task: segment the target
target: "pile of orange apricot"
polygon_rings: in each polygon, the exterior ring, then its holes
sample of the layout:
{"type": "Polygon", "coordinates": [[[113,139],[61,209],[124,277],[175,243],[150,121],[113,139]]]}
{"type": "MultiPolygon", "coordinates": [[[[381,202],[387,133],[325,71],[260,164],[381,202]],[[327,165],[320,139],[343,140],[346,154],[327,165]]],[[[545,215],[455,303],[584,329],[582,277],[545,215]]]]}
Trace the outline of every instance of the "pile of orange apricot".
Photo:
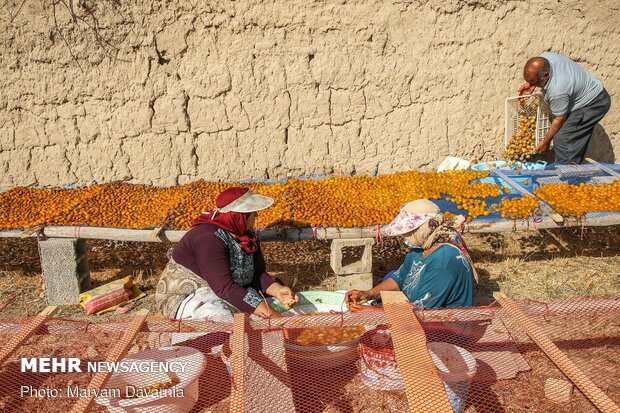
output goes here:
{"type": "Polygon", "coordinates": [[[511,160],[525,161],[531,158],[536,152],[536,115],[528,116],[520,114],[518,118],[518,131],[514,134],[508,143],[506,149],[503,153],[503,157],[506,159],[511,160]]]}
{"type": "Polygon", "coordinates": [[[620,211],[620,181],[617,180],[609,184],[597,185],[589,185],[582,183],[578,185],[562,184],[546,184],[535,190],[535,195],[554,207],[555,211],[568,216],[581,217],[584,213],[593,212],[620,211]]]}
{"type": "Polygon", "coordinates": [[[345,326],[341,327],[323,327],[305,328],[295,331],[297,329],[291,329],[294,343],[303,346],[326,346],[340,343],[355,339],[360,336],[366,331],[364,326],[345,326]]]}
{"type": "MultiPolygon", "coordinates": [[[[539,211],[537,198],[530,196],[502,200],[499,204],[489,205],[485,199],[498,197],[508,189],[488,183],[474,183],[478,179],[488,176],[488,171],[451,171],[438,173],[413,171],[379,176],[330,177],[322,179],[290,179],[285,183],[251,183],[247,184],[199,181],[175,187],[166,188],[117,182],[80,188],[44,188],[30,189],[18,186],[0,194],[0,229],[19,229],[45,225],[114,227],[119,228],[145,228],[162,227],[176,229],[189,229],[194,219],[203,212],[213,208],[217,197],[222,191],[234,185],[248,185],[253,192],[272,197],[275,201],[272,207],[260,212],[256,224],[258,228],[278,226],[287,227],[361,227],[387,224],[399,211],[401,206],[410,201],[421,198],[436,200],[443,198],[454,203],[469,220],[497,212],[505,219],[527,219],[539,211]]],[[[548,184],[536,190],[536,195],[565,215],[578,216],[587,211],[620,211],[620,182],[605,185],[586,185],[548,184]]]]}

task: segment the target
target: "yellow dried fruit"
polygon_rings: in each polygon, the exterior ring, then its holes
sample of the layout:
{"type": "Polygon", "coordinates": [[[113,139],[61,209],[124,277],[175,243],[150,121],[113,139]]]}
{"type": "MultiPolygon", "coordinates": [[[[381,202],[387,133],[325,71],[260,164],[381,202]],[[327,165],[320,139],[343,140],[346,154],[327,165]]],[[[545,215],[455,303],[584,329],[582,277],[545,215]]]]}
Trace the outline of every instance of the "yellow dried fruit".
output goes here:
{"type": "Polygon", "coordinates": [[[518,117],[518,123],[517,132],[512,137],[503,153],[503,157],[508,160],[519,161],[528,161],[536,152],[536,115],[527,116],[522,113],[520,113],[518,117]]]}
{"type": "MultiPolygon", "coordinates": [[[[254,192],[272,197],[275,201],[272,207],[260,212],[256,224],[258,228],[277,226],[304,227],[359,227],[387,224],[399,211],[401,206],[409,201],[421,198],[438,200],[444,196],[471,220],[496,212],[509,219],[529,218],[539,203],[532,197],[506,199],[498,205],[487,206],[486,197],[496,197],[511,190],[488,183],[471,183],[476,180],[488,176],[488,171],[450,171],[441,173],[413,171],[379,176],[332,177],[319,180],[290,179],[285,183],[243,183],[254,192]]],[[[128,228],[165,227],[175,229],[189,229],[193,221],[200,213],[213,207],[217,196],[224,190],[240,183],[229,183],[199,181],[180,186],[167,188],[117,182],[81,188],[30,189],[19,187],[0,193],[0,229],[19,229],[42,225],[90,226],[128,228]]],[[[608,185],[572,185],[562,184],[544,185],[535,191],[537,195],[566,215],[581,216],[583,212],[620,211],[620,183],[616,182],[608,185]]]]}
{"type": "Polygon", "coordinates": [[[524,219],[532,217],[536,209],[540,208],[540,205],[537,199],[532,196],[528,195],[520,198],[511,198],[502,200],[499,205],[501,217],[507,219],[524,219]]]}
{"type": "Polygon", "coordinates": [[[599,185],[587,185],[582,183],[578,185],[564,184],[545,184],[535,190],[535,195],[543,200],[553,206],[555,211],[568,216],[580,217],[587,212],[597,212],[620,211],[620,181],[615,181],[609,184],[599,185]]]}

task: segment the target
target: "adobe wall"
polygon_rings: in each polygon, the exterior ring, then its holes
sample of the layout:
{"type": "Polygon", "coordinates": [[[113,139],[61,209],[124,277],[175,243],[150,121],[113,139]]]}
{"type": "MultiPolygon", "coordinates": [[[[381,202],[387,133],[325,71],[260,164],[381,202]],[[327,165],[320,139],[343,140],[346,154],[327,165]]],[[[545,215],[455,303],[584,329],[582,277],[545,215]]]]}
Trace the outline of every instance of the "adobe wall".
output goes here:
{"type": "Polygon", "coordinates": [[[336,172],[343,174],[384,173],[414,169],[434,169],[446,155],[489,160],[498,157],[503,147],[504,98],[515,94],[526,58],[548,49],[562,53],[581,63],[601,79],[612,96],[612,109],[596,132],[593,156],[610,162],[620,157],[620,9],[617,0],[589,1],[474,1],[470,0],[330,1],[312,2],[296,0],[250,1],[161,1],[73,0],[73,13],[60,2],[54,9],[50,1],[33,0],[9,0],[0,22],[0,186],[78,184],[126,179],[132,182],[172,185],[200,179],[275,178],[285,176],[336,172]]]}

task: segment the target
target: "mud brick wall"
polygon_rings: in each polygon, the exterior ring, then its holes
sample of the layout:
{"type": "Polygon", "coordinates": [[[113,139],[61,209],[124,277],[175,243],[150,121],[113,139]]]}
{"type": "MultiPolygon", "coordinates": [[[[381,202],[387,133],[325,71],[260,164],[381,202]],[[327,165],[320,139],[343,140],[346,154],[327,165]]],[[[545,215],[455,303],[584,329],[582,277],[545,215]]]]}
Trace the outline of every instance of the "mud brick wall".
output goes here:
{"type": "Polygon", "coordinates": [[[617,0],[584,1],[475,1],[437,0],[359,1],[245,0],[241,1],[5,0],[0,22],[0,186],[78,184],[126,179],[134,182],[173,185],[199,179],[277,178],[282,176],[337,172],[343,174],[385,173],[414,169],[434,169],[446,154],[487,160],[499,157],[503,143],[504,97],[515,95],[526,59],[547,49],[562,53],[583,64],[603,81],[612,96],[612,109],[595,133],[590,155],[604,161],[614,161],[620,154],[620,6],[617,0]]]}

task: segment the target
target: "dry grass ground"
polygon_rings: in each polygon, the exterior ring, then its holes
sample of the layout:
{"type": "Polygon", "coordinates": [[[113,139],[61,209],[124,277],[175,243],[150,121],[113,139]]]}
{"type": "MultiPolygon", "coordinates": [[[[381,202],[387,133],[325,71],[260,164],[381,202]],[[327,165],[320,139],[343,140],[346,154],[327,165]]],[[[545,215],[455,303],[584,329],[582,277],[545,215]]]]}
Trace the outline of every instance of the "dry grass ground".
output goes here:
{"type": "MultiPolygon", "coordinates": [[[[548,300],[562,297],[620,295],[620,227],[588,227],[582,241],[580,228],[494,234],[466,234],[466,241],[480,277],[481,304],[490,299],[492,292],[500,290],[517,299],[548,300]]],[[[153,308],[154,287],[167,260],[166,253],[172,244],[114,242],[89,240],[89,262],[93,285],[99,285],[129,274],[133,275],[137,282],[144,285],[147,295],[135,308],[153,308]]],[[[45,307],[41,286],[41,272],[36,241],[32,239],[0,239],[0,318],[35,314],[45,307]]],[[[316,240],[292,243],[276,242],[263,243],[263,247],[270,272],[298,290],[334,290],[335,279],[329,265],[329,242],[316,240]]],[[[401,239],[387,239],[373,247],[373,272],[376,284],[389,271],[396,268],[402,263],[406,250],[401,239]]],[[[74,318],[87,318],[78,305],[61,307],[59,315],[74,318]]],[[[114,314],[87,317],[92,321],[114,319],[114,314]]],[[[345,259],[354,259],[352,250],[345,259]]]]}
{"type": "MultiPolygon", "coordinates": [[[[492,292],[500,290],[517,299],[545,301],[562,297],[620,295],[620,227],[588,228],[582,241],[580,229],[494,234],[466,234],[466,240],[480,277],[480,303],[489,302],[492,292]]],[[[520,352],[532,368],[513,379],[478,385],[471,393],[466,412],[504,411],[508,412],[535,411],[580,412],[593,411],[589,402],[577,390],[569,403],[554,404],[544,396],[544,386],[548,377],[564,379],[563,375],[541,351],[533,345],[521,329],[511,325],[511,332],[520,352]]],[[[620,389],[617,385],[618,367],[618,324],[614,313],[603,313],[594,317],[589,313],[551,316],[549,321],[537,320],[580,368],[615,401],[619,401],[620,389]]],[[[90,240],[87,245],[93,285],[99,285],[126,275],[133,275],[135,280],[144,286],[147,296],[135,307],[153,309],[154,287],[167,260],[166,253],[173,245],[150,243],[126,243],[90,240]]],[[[0,318],[18,317],[35,314],[45,307],[41,285],[41,272],[36,241],[32,239],[0,239],[0,318]]],[[[298,290],[334,290],[335,279],[329,265],[330,244],[325,241],[307,241],[294,243],[271,242],[262,244],[270,272],[298,290]]],[[[115,337],[99,337],[100,343],[80,335],[66,337],[49,334],[38,336],[27,345],[21,347],[21,354],[52,354],[70,357],[103,354],[115,337]]],[[[353,394],[352,411],[402,411],[403,395],[397,392],[383,392],[369,393],[356,375],[346,389],[361,387],[362,393],[353,394]],[[386,405],[384,395],[395,393],[391,400],[401,403],[396,406],[386,405]],[[368,399],[369,394],[376,397],[362,406],[354,404],[368,399]]],[[[373,248],[373,273],[377,283],[389,271],[400,265],[407,251],[401,239],[388,239],[373,248]]],[[[58,316],[93,321],[101,321],[125,316],[112,314],[87,317],[81,307],[75,305],[61,307],[58,316]]],[[[20,411],[45,409],[50,399],[14,399],[20,411]]],[[[60,386],[68,379],[62,375],[53,375],[37,385],[60,386]]],[[[347,251],[344,261],[355,260],[356,251],[347,251]]],[[[19,374],[15,363],[9,373],[19,374]]],[[[227,406],[226,394],[219,403],[227,406]]],[[[62,399],[57,402],[70,404],[70,400],[62,399]]],[[[222,365],[223,377],[228,378],[222,365]]],[[[15,386],[22,382],[10,381],[15,386]]]]}

